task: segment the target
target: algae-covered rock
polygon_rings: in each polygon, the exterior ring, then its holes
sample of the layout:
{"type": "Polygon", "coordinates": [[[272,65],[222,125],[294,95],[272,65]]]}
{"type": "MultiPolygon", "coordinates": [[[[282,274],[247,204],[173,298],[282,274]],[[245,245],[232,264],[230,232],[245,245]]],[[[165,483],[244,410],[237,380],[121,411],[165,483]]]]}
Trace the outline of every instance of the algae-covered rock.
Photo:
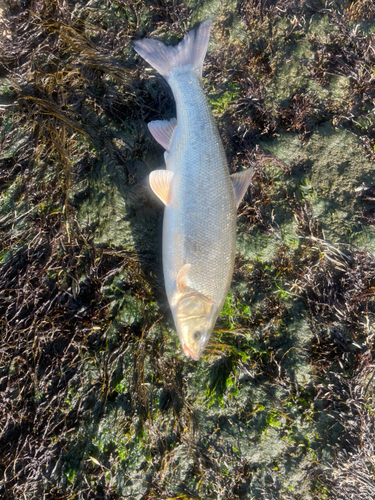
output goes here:
{"type": "Polygon", "coordinates": [[[109,5],[97,0],[88,3],[41,2],[31,5],[0,2],[7,35],[1,39],[0,130],[1,192],[0,304],[2,347],[0,355],[1,420],[0,431],[0,495],[5,498],[251,499],[313,500],[373,497],[373,354],[375,295],[374,91],[373,87],[375,11],[367,0],[337,2],[325,7],[322,2],[190,1],[177,3],[113,2],[109,5]],[[145,36],[176,44],[192,27],[210,15],[212,34],[204,70],[204,87],[224,142],[231,172],[254,166],[255,178],[238,213],[236,261],[232,285],[208,347],[198,363],[186,358],[181,350],[166,299],[161,264],[162,204],[150,193],[145,180],[150,172],[163,165],[163,152],[150,135],[145,124],[154,119],[171,119],[175,109],[170,89],[134,52],[130,42],[145,36]],[[357,462],[364,464],[362,482],[353,473],[357,462]]]}
{"type": "MultiPolygon", "coordinates": [[[[286,175],[274,182],[274,189],[278,190],[272,197],[278,204],[285,194],[309,201],[313,210],[313,215],[317,220],[327,239],[332,242],[339,242],[356,245],[374,252],[374,228],[364,226],[362,217],[366,204],[357,198],[362,186],[372,187],[374,183],[373,176],[373,161],[368,158],[359,140],[351,133],[345,130],[336,128],[327,122],[316,127],[306,144],[302,144],[295,134],[281,134],[277,139],[262,141],[261,145],[279,159],[286,163],[291,169],[291,174],[286,175]]],[[[275,213],[275,222],[279,224],[282,232],[283,221],[278,220],[276,208],[275,213]]]]}

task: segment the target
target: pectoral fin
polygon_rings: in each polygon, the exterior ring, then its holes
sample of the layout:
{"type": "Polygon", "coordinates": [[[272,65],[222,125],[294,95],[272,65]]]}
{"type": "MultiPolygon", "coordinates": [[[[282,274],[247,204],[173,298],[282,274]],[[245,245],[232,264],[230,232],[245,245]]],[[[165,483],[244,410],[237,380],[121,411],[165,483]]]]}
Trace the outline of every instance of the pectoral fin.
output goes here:
{"type": "Polygon", "coordinates": [[[191,267],[191,264],[185,264],[179,271],[176,279],[176,283],[178,292],[182,293],[186,288],[187,286],[186,284],[187,274],[191,267]]]}
{"type": "Polygon", "coordinates": [[[149,176],[149,182],[150,186],[153,191],[166,206],[169,202],[171,193],[171,184],[173,176],[173,172],[166,170],[153,170],[149,176]]]}
{"type": "Polygon", "coordinates": [[[152,135],[159,144],[165,149],[169,151],[171,141],[174,130],[177,124],[177,118],[173,118],[170,120],[159,120],[153,121],[148,124],[148,127],[152,135]]]}
{"type": "Polygon", "coordinates": [[[237,173],[231,175],[234,191],[236,205],[238,209],[238,207],[249,186],[253,176],[253,167],[244,171],[237,173]]]}

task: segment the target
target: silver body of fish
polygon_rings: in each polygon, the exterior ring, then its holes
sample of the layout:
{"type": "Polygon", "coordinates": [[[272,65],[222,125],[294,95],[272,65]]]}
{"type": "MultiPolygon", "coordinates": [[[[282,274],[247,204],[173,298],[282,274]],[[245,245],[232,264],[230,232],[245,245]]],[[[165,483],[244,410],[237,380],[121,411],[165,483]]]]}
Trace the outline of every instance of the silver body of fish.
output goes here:
{"type": "Polygon", "coordinates": [[[209,339],[230,287],[234,264],[236,235],[236,210],[251,180],[253,173],[249,170],[230,176],[224,150],[218,130],[203,91],[201,78],[203,62],[209,41],[210,22],[207,18],[196,31],[191,31],[177,47],[168,47],[158,41],[145,39],[134,43],[135,50],[166,78],[175,98],[177,111],[177,120],[150,122],[149,128],[153,136],[165,149],[166,170],[157,170],[151,173],[149,180],[153,190],[165,204],[163,227],[163,269],[167,295],[184,353],[196,360],[200,357],[209,339]]]}

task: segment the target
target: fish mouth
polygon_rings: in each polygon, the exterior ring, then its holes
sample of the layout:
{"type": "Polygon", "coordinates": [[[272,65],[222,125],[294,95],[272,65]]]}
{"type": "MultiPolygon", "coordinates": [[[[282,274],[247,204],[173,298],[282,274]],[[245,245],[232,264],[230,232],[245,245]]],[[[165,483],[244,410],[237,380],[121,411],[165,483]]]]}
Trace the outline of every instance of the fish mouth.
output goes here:
{"type": "Polygon", "coordinates": [[[185,355],[190,356],[193,360],[198,361],[200,357],[200,354],[194,354],[186,344],[183,344],[183,350],[185,355]]]}

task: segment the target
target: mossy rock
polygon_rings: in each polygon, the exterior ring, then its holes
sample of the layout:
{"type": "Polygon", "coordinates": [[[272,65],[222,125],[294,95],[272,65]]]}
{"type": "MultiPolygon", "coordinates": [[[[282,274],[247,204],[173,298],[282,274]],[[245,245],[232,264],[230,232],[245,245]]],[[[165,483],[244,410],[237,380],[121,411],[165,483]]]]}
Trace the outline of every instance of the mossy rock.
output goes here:
{"type": "MultiPolygon", "coordinates": [[[[5,398],[0,440],[4,461],[0,494],[10,498],[110,498],[127,497],[142,500],[169,498],[317,500],[350,497],[339,490],[351,482],[333,479],[327,471],[336,469],[343,478],[349,473],[337,458],[343,449],[349,462],[357,456],[372,465],[372,447],[366,445],[374,409],[370,370],[373,363],[374,311],[374,186],[373,175],[374,115],[370,39],[375,29],[374,19],[363,10],[366,0],[332,5],[329,12],[317,1],[280,6],[271,2],[193,1],[171,5],[115,2],[108,7],[99,0],[88,5],[78,2],[74,7],[46,1],[36,15],[15,4],[16,58],[1,62],[15,71],[0,80],[2,187],[0,205],[2,228],[1,266],[3,347],[0,368],[0,386],[5,398]],[[146,35],[175,44],[191,27],[210,15],[214,26],[204,73],[204,88],[221,132],[232,170],[255,166],[254,182],[240,209],[237,230],[237,257],[231,289],[207,349],[198,363],[186,358],[180,347],[164,291],[161,258],[162,205],[145,186],[146,175],[163,164],[163,152],[147,131],[146,121],[172,118],[175,108],[168,86],[147,70],[129,43],[146,35]],[[18,65],[25,55],[16,47],[23,47],[33,64],[18,65]],[[42,53],[34,40],[43,40],[42,53]]],[[[373,482],[370,465],[366,484],[373,482]]]]}

